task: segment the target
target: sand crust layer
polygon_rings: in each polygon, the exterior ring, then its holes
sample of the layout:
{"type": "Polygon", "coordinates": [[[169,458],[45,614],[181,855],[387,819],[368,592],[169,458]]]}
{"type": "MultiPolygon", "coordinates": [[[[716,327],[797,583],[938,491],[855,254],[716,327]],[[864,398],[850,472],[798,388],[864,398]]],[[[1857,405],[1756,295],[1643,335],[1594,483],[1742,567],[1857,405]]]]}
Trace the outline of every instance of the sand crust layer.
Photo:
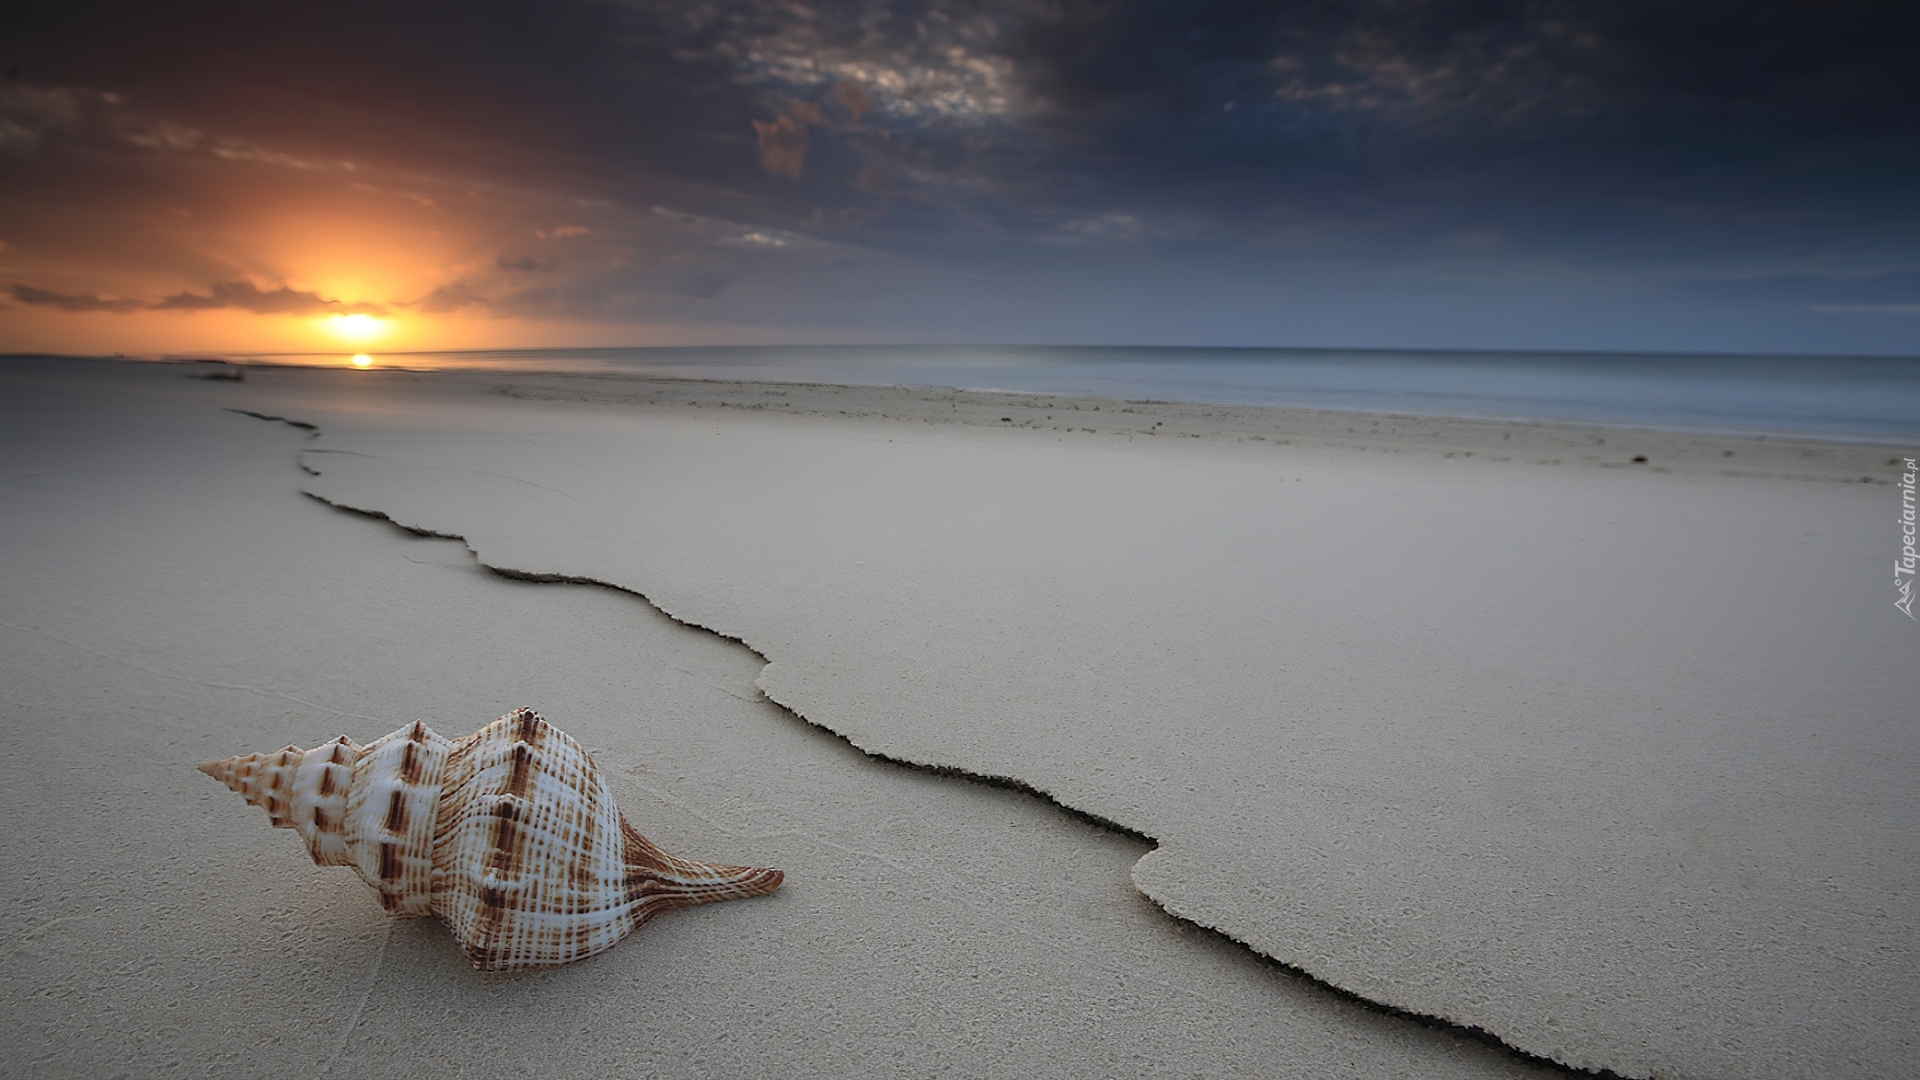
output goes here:
{"type": "Polygon", "coordinates": [[[1896,1072],[1912,1054],[1914,912],[1900,897],[1914,867],[1913,731],[1901,702],[1915,638],[1890,603],[1886,450],[1737,438],[1409,421],[1397,434],[1345,416],[1175,407],[1171,416],[1102,432],[1086,400],[1002,400],[920,391],[492,379],[439,387],[433,422],[330,415],[308,462],[316,495],[466,537],[488,564],[614,582],[644,593],[677,617],[743,639],[772,661],[758,681],[771,697],[878,754],[1018,780],[1156,840],[1133,880],[1167,909],[1367,998],[1490,1031],[1528,1053],[1621,1074],[1715,1076],[1896,1072]],[[1501,454],[1517,437],[1541,456],[1501,454]]]}

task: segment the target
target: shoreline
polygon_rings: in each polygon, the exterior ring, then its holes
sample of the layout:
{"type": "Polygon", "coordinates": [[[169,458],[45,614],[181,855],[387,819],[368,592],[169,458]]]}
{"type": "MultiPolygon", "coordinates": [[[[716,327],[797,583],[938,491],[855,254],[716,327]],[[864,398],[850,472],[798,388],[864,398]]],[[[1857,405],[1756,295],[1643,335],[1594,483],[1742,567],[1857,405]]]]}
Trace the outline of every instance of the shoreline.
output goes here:
{"type": "Polygon", "coordinates": [[[773,382],[573,373],[407,372],[411,375],[488,382],[503,396],[538,401],[773,411],[789,414],[1017,429],[1054,434],[1163,439],[1211,439],[1321,450],[1355,450],[1548,466],[1571,465],[1658,473],[1684,471],[1731,477],[1888,484],[1893,481],[1873,473],[1890,465],[1888,450],[1910,444],[1763,434],[1677,430],[1571,422],[1449,417],[1252,405],[1231,405],[914,386],[773,382]]]}
{"type": "MultiPolygon", "coordinates": [[[[633,396],[557,393],[553,387],[592,381],[685,389],[682,398],[754,388],[814,394],[859,391],[901,399],[930,394],[976,399],[989,412],[996,404],[1032,407],[1035,402],[1079,403],[1086,412],[1097,406],[1109,414],[1165,409],[1186,422],[1182,433],[1250,436],[1254,433],[1296,426],[1307,438],[1326,438],[1342,428],[1374,426],[1383,420],[1402,428],[1444,427],[1457,443],[1442,449],[1499,451],[1486,433],[1525,429],[1562,429],[1583,437],[1579,443],[1539,442],[1542,447],[1584,448],[1609,435],[1662,440],[1663,452],[1689,449],[1673,440],[1709,445],[1715,452],[1745,444],[1868,451],[1853,461],[1871,464],[1872,452],[1920,445],[1920,433],[1900,436],[1809,430],[1518,415],[1495,415],[1413,411],[1391,408],[1349,408],[1174,399],[1130,399],[1089,391],[1030,391],[931,384],[705,376],[617,370],[554,371],[506,368],[417,368],[384,364],[363,371],[338,364],[292,364],[219,357],[124,357],[3,354],[0,360],[80,361],[163,366],[221,365],[240,370],[303,372],[350,371],[357,376],[413,376],[455,380],[490,379],[545,386],[549,400],[633,401],[633,396]],[[1236,420],[1210,432],[1194,423],[1214,414],[1236,420]]],[[[1831,479],[1839,476],[1831,469],[1780,472],[1734,469],[1725,475],[1831,479]]],[[[1364,439],[1311,444],[1363,448],[1371,445],[1364,439]]],[[[1907,357],[1848,357],[1903,362],[1907,357]]],[[[1605,459],[1583,453],[1581,460],[1591,464],[1605,459]]],[[[1786,460],[1786,456],[1762,453],[1761,458],[1786,460]]]]}

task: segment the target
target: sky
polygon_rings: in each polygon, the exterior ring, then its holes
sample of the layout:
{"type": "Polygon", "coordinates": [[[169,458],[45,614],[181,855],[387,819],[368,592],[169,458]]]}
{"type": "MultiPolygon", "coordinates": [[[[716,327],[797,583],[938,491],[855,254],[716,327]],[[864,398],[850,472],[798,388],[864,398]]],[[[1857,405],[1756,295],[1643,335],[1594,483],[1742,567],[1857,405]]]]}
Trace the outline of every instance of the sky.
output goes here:
{"type": "Polygon", "coordinates": [[[151,4],[64,0],[11,11],[0,49],[0,351],[149,354],[711,344],[957,343],[1462,348],[1920,354],[1920,7],[1881,0],[1182,2],[971,0],[949,3],[643,0],[151,4]]]}

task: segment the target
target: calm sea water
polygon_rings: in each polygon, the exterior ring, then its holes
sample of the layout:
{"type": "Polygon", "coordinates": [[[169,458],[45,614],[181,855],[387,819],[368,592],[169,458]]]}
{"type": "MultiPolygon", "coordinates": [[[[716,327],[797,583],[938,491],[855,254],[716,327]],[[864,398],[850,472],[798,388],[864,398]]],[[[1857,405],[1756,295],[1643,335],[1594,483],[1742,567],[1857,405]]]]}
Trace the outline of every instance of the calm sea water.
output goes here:
{"type": "MultiPolygon", "coordinates": [[[[1126,347],[833,346],[530,350],[376,354],[376,366],[577,372],[631,372],[694,378],[937,386],[1205,403],[1269,405],[1459,417],[1577,421],[1674,429],[1727,430],[1920,443],[1920,358],[1126,347]]],[[[344,356],[250,357],[260,361],[342,364],[344,356]]]]}

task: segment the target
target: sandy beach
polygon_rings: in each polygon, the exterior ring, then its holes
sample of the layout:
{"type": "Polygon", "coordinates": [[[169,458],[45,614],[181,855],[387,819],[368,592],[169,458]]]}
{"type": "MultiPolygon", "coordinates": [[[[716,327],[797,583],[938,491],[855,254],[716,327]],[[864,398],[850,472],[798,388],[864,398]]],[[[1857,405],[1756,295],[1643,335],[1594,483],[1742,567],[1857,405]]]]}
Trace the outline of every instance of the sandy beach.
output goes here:
{"type": "Polygon", "coordinates": [[[6,560],[0,615],[9,726],[2,887],[12,910],[0,1073],[666,1076],[1520,1076],[1591,1070],[1646,1077],[1901,1076],[1915,1069],[1916,974],[1915,629],[1891,604],[1899,448],[1765,438],[936,390],[592,377],[252,368],[243,381],[205,380],[202,366],[10,359],[4,363],[6,560]],[[418,717],[455,737],[528,704],[590,749],[634,825],[672,852],[786,869],[773,896],[671,913],[600,957],[510,977],[473,972],[436,921],[390,919],[350,871],[313,866],[297,840],[192,767],[210,757],[384,734],[418,717]]]}

